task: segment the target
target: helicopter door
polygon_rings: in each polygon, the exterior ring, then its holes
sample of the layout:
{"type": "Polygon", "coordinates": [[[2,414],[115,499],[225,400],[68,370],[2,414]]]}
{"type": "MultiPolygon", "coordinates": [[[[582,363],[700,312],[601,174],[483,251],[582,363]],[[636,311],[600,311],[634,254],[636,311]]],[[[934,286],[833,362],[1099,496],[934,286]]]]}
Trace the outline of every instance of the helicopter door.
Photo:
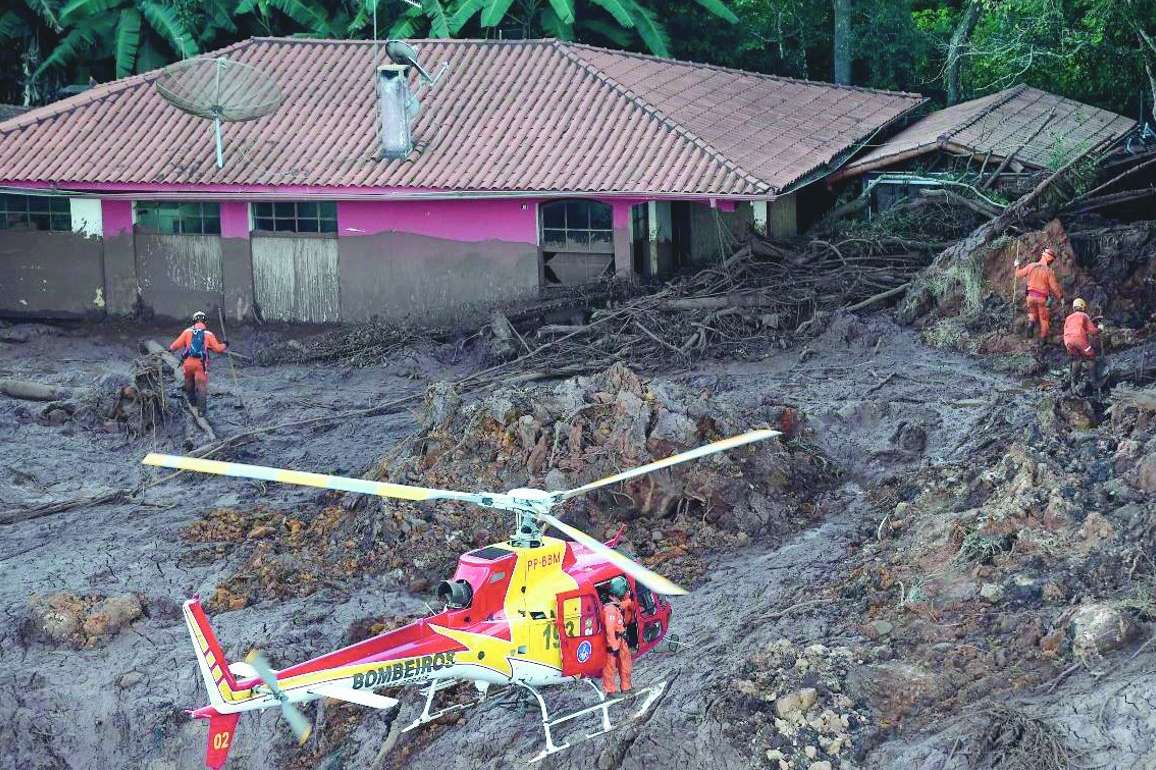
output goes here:
{"type": "Polygon", "coordinates": [[[600,676],[606,652],[606,647],[600,614],[601,608],[596,593],[588,589],[560,593],[557,597],[557,616],[559,644],[561,653],[563,676],[600,676]]]}

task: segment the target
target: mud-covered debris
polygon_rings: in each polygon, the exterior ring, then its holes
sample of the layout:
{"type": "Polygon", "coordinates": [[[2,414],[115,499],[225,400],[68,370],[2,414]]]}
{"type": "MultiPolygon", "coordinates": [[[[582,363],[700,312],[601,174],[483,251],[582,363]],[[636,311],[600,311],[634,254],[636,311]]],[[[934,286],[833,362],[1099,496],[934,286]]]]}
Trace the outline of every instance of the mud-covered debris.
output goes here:
{"type": "Polygon", "coordinates": [[[968,766],[975,769],[1008,770],[1065,770],[1082,766],[1083,752],[1073,749],[1059,728],[1046,718],[1016,707],[996,703],[990,709],[986,724],[983,729],[973,740],[975,745],[968,766]]]}
{"type": "Polygon", "coordinates": [[[1119,648],[1135,638],[1139,632],[1139,628],[1133,619],[1118,607],[1102,603],[1097,603],[1082,606],[1076,610],[1071,619],[1071,636],[1073,653],[1082,658],[1092,658],[1119,648]]]}
{"type": "Polygon", "coordinates": [[[82,648],[99,646],[106,643],[121,630],[142,616],[144,609],[140,597],[134,594],[106,597],[94,594],[82,595],[60,592],[51,594],[33,596],[29,601],[25,630],[26,637],[40,642],[82,648]]]}
{"type": "Polygon", "coordinates": [[[748,678],[737,683],[735,691],[726,696],[735,715],[732,729],[749,741],[754,753],[767,759],[773,768],[808,768],[816,762],[830,762],[829,767],[838,768],[856,749],[857,737],[867,726],[866,712],[846,690],[846,680],[859,654],[846,647],[829,648],[820,644],[800,646],[785,638],[771,643],[751,657],[748,678]]]}

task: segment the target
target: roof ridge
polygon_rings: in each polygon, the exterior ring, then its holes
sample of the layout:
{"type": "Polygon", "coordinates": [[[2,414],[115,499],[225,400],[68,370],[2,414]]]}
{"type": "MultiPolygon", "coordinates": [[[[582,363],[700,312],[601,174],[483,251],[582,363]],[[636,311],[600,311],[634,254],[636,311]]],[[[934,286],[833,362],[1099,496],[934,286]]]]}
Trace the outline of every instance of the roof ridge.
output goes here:
{"type": "Polygon", "coordinates": [[[867,93],[914,97],[925,99],[924,95],[915,92],[897,91],[821,81],[753,71],[709,63],[658,56],[630,51],[607,48],[584,43],[558,40],[559,44],[572,48],[584,48],[629,57],[715,70],[728,73],[771,80],[867,93]]]}
{"type": "Polygon", "coordinates": [[[565,56],[621,94],[631,102],[664,125],[684,140],[701,149],[731,171],[737,173],[748,181],[763,187],[768,191],[776,191],[774,186],[736,163],[704,139],[676,121],[645,99],[639,94],[623,85],[596,66],[568,48],[572,45],[563,41],[554,40],[554,46],[565,56]]]}
{"type": "Polygon", "coordinates": [[[991,104],[979,110],[969,119],[964,121],[953,129],[942,134],[937,138],[937,142],[943,138],[952,137],[971,127],[981,119],[985,117],[1017,96],[1028,86],[1024,82],[1010,87],[1001,92],[995,92],[976,99],[981,99],[1002,94],[1002,98],[993,100],[991,104]]]}
{"type": "MultiPolygon", "coordinates": [[[[0,123],[0,133],[23,129],[53,118],[73,112],[103,98],[124,92],[142,85],[146,85],[159,78],[170,64],[161,68],[100,84],[75,95],[30,110],[0,123]]],[[[224,52],[236,50],[248,46],[254,38],[248,38],[218,49],[202,53],[183,61],[211,56],[218,56],[224,52]]]]}

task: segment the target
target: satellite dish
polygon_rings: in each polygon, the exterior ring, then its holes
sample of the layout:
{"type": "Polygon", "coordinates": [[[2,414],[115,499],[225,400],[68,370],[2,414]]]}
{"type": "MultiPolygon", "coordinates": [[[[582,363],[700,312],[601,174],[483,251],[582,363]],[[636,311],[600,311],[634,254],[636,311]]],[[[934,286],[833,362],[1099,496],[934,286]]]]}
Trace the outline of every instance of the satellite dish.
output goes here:
{"type": "MultiPolygon", "coordinates": [[[[386,44],[386,54],[394,64],[414,67],[428,84],[435,85],[442,73],[435,78],[426,71],[419,62],[417,51],[410,45],[404,41],[398,40],[388,40],[386,44]]],[[[442,71],[443,73],[447,65],[443,64],[442,71]]]]}
{"type": "Polygon", "coordinates": [[[221,123],[253,120],[274,112],[283,102],[283,94],[274,80],[256,68],[223,58],[203,58],[184,61],[166,68],[154,84],[158,92],[167,102],[183,111],[213,121],[216,147],[216,158],[218,169],[224,166],[221,123]]]}

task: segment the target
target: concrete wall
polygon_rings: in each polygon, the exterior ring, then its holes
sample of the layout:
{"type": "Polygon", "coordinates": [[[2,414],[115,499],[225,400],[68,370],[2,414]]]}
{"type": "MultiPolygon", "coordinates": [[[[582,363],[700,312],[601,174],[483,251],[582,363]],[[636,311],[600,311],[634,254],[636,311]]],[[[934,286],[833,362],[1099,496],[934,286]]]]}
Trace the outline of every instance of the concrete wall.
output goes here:
{"type": "Polygon", "coordinates": [[[10,315],[36,317],[98,317],[104,314],[107,302],[104,289],[103,246],[101,239],[78,233],[0,230],[0,311],[10,315]]]}

